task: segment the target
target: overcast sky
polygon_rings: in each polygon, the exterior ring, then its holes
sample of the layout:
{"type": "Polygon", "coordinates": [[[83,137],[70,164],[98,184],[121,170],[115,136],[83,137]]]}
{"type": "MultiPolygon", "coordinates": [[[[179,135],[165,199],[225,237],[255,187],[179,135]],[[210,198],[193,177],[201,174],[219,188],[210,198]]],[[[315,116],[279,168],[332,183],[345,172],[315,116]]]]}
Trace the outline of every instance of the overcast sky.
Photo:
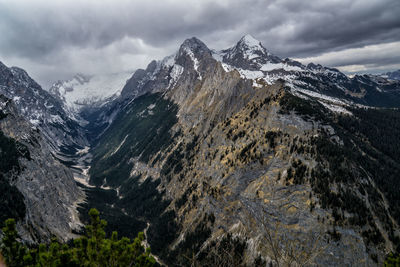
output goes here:
{"type": "Polygon", "coordinates": [[[306,63],[311,61],[340,69],[349,73],[356,72],[377,72],[400,69],[400,0],[234,0],[146,0],[138,1],[116,0],[68,1],[46,0],[0,0],[0,61],[9,66],[18,66],[24,68],[35,79],[46,88],[55,80],[68,78],[77,72],[90,74],[131,71],[137,68],[144,68],[151,59],[160,59],[176,51],[181,43],[187,38],[195,36],[204,41],[209,48],[220,49],[226,48],[236,43],[243,34],[250,34],[262,42],[269,51],[283,58],[290,57],[306,63]]]}

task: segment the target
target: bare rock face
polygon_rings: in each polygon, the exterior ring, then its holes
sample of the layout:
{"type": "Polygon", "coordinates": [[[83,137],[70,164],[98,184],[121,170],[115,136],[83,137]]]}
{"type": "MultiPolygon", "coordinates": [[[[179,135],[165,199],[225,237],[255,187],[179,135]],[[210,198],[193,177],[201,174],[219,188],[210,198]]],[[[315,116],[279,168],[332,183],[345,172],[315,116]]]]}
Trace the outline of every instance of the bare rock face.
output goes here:
{"type": "Polygon", "coordinates": [[[5,135],[14,139],[27,147],[30,154],[30,159],[20,158],[20,164],[22,169],[21,172],[8,178],[11,184],[12,182],[23,195],[26,208],[26,215],[24,219],[18,223],[18,230],[23,240],[32,243],[47,241],[53,236],[65,241],[73,237],[72,230],[78,230],[81,226],[76,209],[77,203],[83,200],[84,196],[83,192],[77,187],[70,170],[59,162],[54,156],[40,131],[19,114],[16,107],[11,100],[1,95],[0,102],[1,111],[6,115],[0,121],[0,129],[5,135]]]}
{"type": "MultiPolygon", "coordinates": [[[[281,255],[274,257],[274,246],[281,251],[288,251],[290,247],[305,262],[324,265],[362,264],[370,261],[362,236],[350,227],[338,227],[334,229],[342,236],[340,241],[333,240],[327,233],[334,228],[328,221],[333,220],[329,212],[318,206],[318,198],[313,196],[310,184],[298,185],[287,181],[287,170],[298,159],[311,168],[316,166],[315,158],[290,153],[291,143],[300,138],[307,140],[310,136],[317,135],[320,125],[305,121],[294,114],[280,115],[276,101],[266,102],[265,99],[276,99],[281,92],[280,85],[256,90],[249,85],[235,86],[242,94],[233,91],[233,97],[226,94],[219,98],[214,96],[215,91],[209,89],[216,85],[212,82],[217,76],[204,76],[204,82],[195,96],[183,103],[179,119],[183,137],[176,141],[178,151],[193,141],[192,137],[198,138],[191,161],[183,159],[183,170],[174,175],[175,171],[169,173],[171,181],[167,182],[160,176],[172,199],[179,200],[185,195],[187,202],[181,206],[175,202],[174,208],[178,207],[177,214],[183,229],[173,247],[178,247],[180,241],[192,232],[206,214],[213,214],[215,218],[210,239],[221,239],[227,232],[247,240],[248,247],[245,256],[249,265],[260,255],[274,262],[285,262],[291,255],[281,255]],[[267,140],[266,135],[272,135],[274,144],[267,140]],[[246,93],[251,95],[247,101],[241,99],[246,93]],[[223,109],[226,100],[230,102],[229,108],[223,109]],[[191,179],[181,179],[182,173],[191,179]],[[194,114],[201,114],[193,120],[194,114]],[[312,205],[317,206],[310,212],[312,205]],[[210,126],[212,120],[215,127],[210,126]]],[[[227,74],[229,82],[235,82],[235,73],[227,74]]],[[[162,170],[165,162],[160,162],[162,170]]]]}

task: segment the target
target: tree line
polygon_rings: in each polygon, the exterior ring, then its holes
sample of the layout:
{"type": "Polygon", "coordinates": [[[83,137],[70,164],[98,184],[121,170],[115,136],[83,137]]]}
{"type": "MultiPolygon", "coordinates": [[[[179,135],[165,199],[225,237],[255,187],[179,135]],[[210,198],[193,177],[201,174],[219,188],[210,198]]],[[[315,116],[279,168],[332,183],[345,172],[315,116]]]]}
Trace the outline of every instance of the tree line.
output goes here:
{"type": "Polygon", "coordinates": [[[21,266],[36,267],[48,266],[57,267],[62,266],[71,267],[86,266],[84,267],[107,266],[118,267],[122,266],[149,267],[153,266],[157,263],[150,253],[150,248],[145,249],[142,243],[144,239],[144,235],[141,231],[134,240],[124,237],[119,240],[117,232],[113,232],[110,238],[106,238],[105,228],[108,222],[99,218],[99,212],[95,209],[90,209],[89,214],[91,223],[85,227],[85,234],[81,237],[73,240],[67,243],[61,243],[53,238],[50,244],[42,244],[33,247],[29,247],[19,241],[19,237],[16,228],[16,224],[14,219],[7,219],[3,228],[3,237],[0,243],[0,251],[4,258],[5,262],[8,267],[17,267],[21,266]]]}

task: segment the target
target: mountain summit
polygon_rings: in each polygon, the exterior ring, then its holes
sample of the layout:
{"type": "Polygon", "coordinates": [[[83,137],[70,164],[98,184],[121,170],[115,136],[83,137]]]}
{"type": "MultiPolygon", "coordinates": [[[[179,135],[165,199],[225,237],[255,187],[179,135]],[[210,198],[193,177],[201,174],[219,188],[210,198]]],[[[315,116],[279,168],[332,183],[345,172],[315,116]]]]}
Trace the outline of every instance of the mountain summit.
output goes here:
{"type": "Polygon", "coordinates": [[[264,46],[260,42],[250,35],[245,35],[238,41],[236,45],[228,49],[220,51],[218,54],[223,58],[223,62],[238,68],[254,71],[255,70],[259,70],[261,66],[267,63],[278,63],[282,61],[279,58],[269,53],[264,46]]]}
{"type": "Polygon", "coordinates": [[[186,39],[182,44],[179,49],[180,53],[183,51],[192,51],[193,53],[201,55],[202,54],[206,53],[210,53],[210,51],[209,49],[202,41],[195,37],[191,37],[193,38],[186,39]]]}
{"type": "Polygon", "coordinates": [[[240,53],[242,53],[248,58],[246,59],[251,59],[258,56],[267,56],[268,54],[267,50],[265,48],[261,43],[260,41],[255,39],[253,36],[249,35],[244,35],[238,42],[234,47],[233,51],[234,50],[240,53]]]}
{"type": "Polygon", "coordinates": [[[262,49],[264,48],[259,40],[255,39],[252,35],[248,34],[247,34],[243,36],[241,36],[243,37],[239,40],[238,45],[245,46],[255,49],[262,49]]]}

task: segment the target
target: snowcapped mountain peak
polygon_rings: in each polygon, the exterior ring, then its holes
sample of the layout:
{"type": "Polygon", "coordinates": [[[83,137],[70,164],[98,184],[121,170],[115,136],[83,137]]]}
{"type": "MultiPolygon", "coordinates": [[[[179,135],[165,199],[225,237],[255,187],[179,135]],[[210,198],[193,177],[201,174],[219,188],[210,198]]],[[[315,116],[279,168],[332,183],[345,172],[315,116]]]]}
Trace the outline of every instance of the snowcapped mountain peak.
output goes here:
{"type": "Polygon", "coordinates": [[[233,54],[240,53],[246,58],[251,59],[262,56],[268,56],[268,52],[265,47],[263,47],[262,43],[251,35],[247,34],[248,35],[245,35],[239,40],[235,46],[230,49],[230,50],[235,53],[233,54]]]}
{"type": "Polygon", "coordinates": [[[175,58],[175,62],[181,66],[185,68],[190,66],[198,73],[197,77],[200,81],[202,78],[200,67],[202,61],[207,58],[211,58],[212,52],[202,41],[195,37],[185,40],[181,46],[175,58]]]}
{"type": "Polygon", "coordinates": [[[248,34],[246,35],[245,35],[239,40],[238,45],[239,46],[244,47],[248,49],[255,50],[261,50],[261,51],[265,50],[260,41],[254,38],[252,35],[248,34]]]}
{"type": "Polygon", "coordinates": [[[92,75],[92,76],[81,74],[74,75],[71,79],[54,83],[48,91],[62,101],[69,110],[76,112],[80,111],[83,107],[101,102],[107,99],[118,96],[130,75],[131,75],[131,72],[123,72],[121,73],[116,73],[101,75],[92,75]]]}
{"type": "Polygon", "coordinates": [[[180,50],[183,49],[189,49],[195,52],[196,51],[209,51],[208,47],[200,40],[198,38],[194,37],[187,39],[181,44],[180,50]]]}
{"type": "Polygon", "coordinates": [[[194,58],[201,58],[205,56],[206,55],[211,55],[211,51],[210,50],[202,41],[195,37],[191,37],[193,38],[187,39],[185,40],[180,47],[178,53],[177,52],[177,57],[188,55],[193,59],[194,58]]]}
{"type": "Polygon", "coordinates": [[[233,67],[245,70],[256,71],[260,71],[261,67],[268,63],[276,64],[278,63],[282,63],[282,59],[269,53],[265,47],[256,39],[252,36],[248,34],[243,36],[234,46],[228,49],[217,52],[214,52],[214,58],[220,58],[222,62],[233,67]]]}

